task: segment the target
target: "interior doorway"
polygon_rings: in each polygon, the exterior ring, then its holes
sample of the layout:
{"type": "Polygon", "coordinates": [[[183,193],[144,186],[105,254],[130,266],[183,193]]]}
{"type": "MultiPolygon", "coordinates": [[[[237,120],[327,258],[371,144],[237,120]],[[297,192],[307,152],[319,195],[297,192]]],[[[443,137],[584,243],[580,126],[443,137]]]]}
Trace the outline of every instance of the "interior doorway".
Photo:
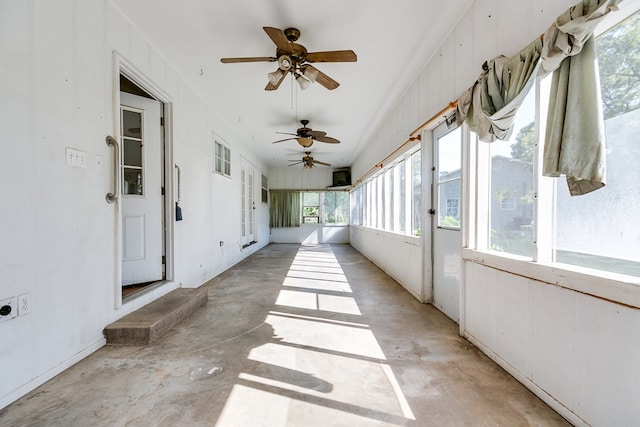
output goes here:
{"type": "Polygon", "coordinates": [[[116,245],[119,249],[119,291],[117,295],[117,305],[124,303],[152,288],[162,285],[167,279],[168,222],[171,218],[168,206],[173,193],[167,190],[167,181],[172,181],[166,174],[166,170],[173,170],[167,164],[167,145],[165,129],[165,104],[155,95],[121,70],[119,77],[119,104],[117,109],[119,128],[118,134],[119,150],[117,170],[119,175],[118,229],[116,245]]]}

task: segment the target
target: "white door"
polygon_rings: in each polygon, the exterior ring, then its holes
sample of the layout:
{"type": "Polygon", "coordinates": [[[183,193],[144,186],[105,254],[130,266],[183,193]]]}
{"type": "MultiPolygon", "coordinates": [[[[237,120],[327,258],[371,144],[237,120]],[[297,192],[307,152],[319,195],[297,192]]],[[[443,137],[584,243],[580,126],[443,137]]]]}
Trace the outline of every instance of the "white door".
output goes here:
{"type": "Polygon", "coordinates": [[[433,230],[432,238],[433,274],[433,304],[454,321],[459,322],[459,310],[462,262],[461,253],[462,242],[460,229],[461,213],[461,193],[462,137],[460,127],[450,131],[445,122],[433,131],[433,172],[434,170],[432,201],[433,230]]]}
{"type": "Polygon", "coordinates": [[[120,135],[121,149],[121,175],[122,255],[122,285],[151,282],[163,279],[163,214],[162,169],[161,107],[159,101],[121,92],[121,131],[120,135]]]}
{"type": "Polygon", "coordinates": [[[253,169],[248,165],[243,163],[241,167],[241,182],[242,188],[241,192],[242,204],[241,208],[242,212],[242,240],[244,245],[248,245],[255,242],[255,233],[254,229],[255,225],[255,195],[254,176],[253,169]]]}

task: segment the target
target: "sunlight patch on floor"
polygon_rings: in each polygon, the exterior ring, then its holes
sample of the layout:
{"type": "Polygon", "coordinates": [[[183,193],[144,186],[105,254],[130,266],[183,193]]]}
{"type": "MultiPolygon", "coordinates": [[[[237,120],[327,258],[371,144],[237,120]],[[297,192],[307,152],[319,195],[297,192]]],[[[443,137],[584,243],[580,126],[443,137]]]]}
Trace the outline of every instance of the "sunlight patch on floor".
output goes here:
{"type": "Polygon", "coordinates": [[[373,421],[382,424],[404,425],[407,420],[416,420],[381,347],[369,326],[356,320],[362,315],[348,280],[328,246],[301,248],[290,269],[274,304],[277,311],[271,309],[264,322],[273,328],[272,341],[253,348],[247,357],[246,369],[240,373],[217,424],[221,426],[255,425],[270,426],[315,425],[370,425],[373,421]]]}

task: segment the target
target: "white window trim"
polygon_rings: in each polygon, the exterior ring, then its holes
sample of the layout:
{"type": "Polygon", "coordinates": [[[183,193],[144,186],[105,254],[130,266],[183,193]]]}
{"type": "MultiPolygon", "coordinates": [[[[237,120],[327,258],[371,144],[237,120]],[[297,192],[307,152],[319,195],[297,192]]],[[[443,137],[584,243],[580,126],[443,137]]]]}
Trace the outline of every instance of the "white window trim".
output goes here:
{"type": "MultiPolygon", "coordinates": [[[[532,258],[478,248],[486,246],[486,232],[488,224],[484,207],[477,204],[468,212],[470,229],[475,234],[467,236],[469,242],[476,246],[463,248],[462,254],[464,262],[471,262],[511,274],[594,297],[610,302],[634,308],[640,308],[640,278],[632,276],[549,261],[550,251],[539,252],[539,248],[553,247],[553,224],[548,213],[554,208],[551,195],[555,188],[556,180],[542,176],[541,158],[543,147],[539,144],[538,155],[534,161],[534,169],[537,179],[533,181],[536,195],[534,214],[534,226],[549,232],[541,233],[534,229],[535,243],[532,258]]],[[[476,193],[472,196],[477,200],[482,200],[488,190],[478,183],[483,182],[482,177],[486,175],[485,169],[478,168],[478,164],[486,164],[488,153],[477,139],[472,150],[474,157],[470,162],[476,166],[472,172],[476,177],[476,193]]],[[[608,19],[603,22],[595,32],[599,35],[640,9],[640,0],[629,0],[621,3],[625,10],[609,14],[608,19]]],[[[544,135],[545,129],[546,106],[540,106],[540,84],[536,84],[536,110],[542,119],[536,129],[537,134],[544,135]]],[[[468,138],[470,133],[465,125],[464,130],[468,138]]]]}
{"type": "Polygon", "coordinates": [[[213,139],[214,140],[213,147],[213,172],[219,175],[231,178],[231,149],[224,139],[223,139],[218,135],[214,132],[213,139]],[[219,145],[222,147],[223,151],[221,159],[222,160],[221,169],[222,170],[218,171],[217,166],[217,146],[219,145]],[[229,174],[225,173],[225,165],[229,164],[229,174]],[[229,158],[224,154],[228,153],[228,157],[229,158]]]}

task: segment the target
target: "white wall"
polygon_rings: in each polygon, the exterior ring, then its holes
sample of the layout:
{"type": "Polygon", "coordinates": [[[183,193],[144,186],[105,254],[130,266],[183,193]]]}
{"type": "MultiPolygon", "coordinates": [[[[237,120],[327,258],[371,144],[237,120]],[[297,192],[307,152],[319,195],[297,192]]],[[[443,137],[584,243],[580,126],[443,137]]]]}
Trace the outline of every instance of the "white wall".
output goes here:
{"type": "Polygon", "coordinates": [[[380,230],[373,230],[358,226],[350,226],[350,242],[353,247],[364,255],[378,266],[420,301],[424,303],[424,295],[422,295],[422,247],[420,238],[391,233],[380,230]]]}
{"type": "Polygon", "coordinates": [[[31,296],[32,312],[0,324],[2,380],[0,387],[0,409],[103,345],[102,329],[111,322],[177,286],[197,287],[269,242],[267,204],[258,204],[258,243],[243,251],[240,246],[240,155],[255,165],[257,175],[265,169],[233,132],[164,59],[162,55],[106,0],[58,0],[54,1],[3,1],[0,16],[0,53],[3,59],[0,98],[0,181],[4,200],[0,215],[0,300],[27,293],[31,296]],[[181,204],[184,220],[174,224],[175,280],[144,299],[116,310],[115,241],[116,207],[105,202],[104,195],[113,188],[113,150],[105,144],[105,136],[114,134],[114,50],[168,96],[173,114],[173,161],[182,168],[181,204]],[[232,178],[213,174],[213,131],[219,133],[232,148],[232,178]],[[67,166],[65,159],[66,146],[86,153],[86,168],[67,166]]]}
{"type": "MultiPolygon", "coordinates": [[[[461,303],[462,333],[572,422],[576,424],[607,425],[635,425],[640,417],[640,389],[637,356],[640,352],[640,309],[589,295],[564,286],[568,276],[541,265],[541,270],[548,279],[543,280],[535,274],[529,279],[507,273],[496,267],[483,264],[483,255],[478,255],[471,261],[465,261],[465,283],[461,303]]],[[[479,0],[474,2],[450,34],[443,34],[441,49],[430,61],[374,133],[352,167],[352,174],[355,180],[405,141],[413,130],[445,107],[472,84],[479,74],[483,62],[500,54],[512,55],[546,30],[559,14],[578,0],[545,0],[536,2],[505,0],[479,0]]],[[[351,235],[352,245],[383,268],[393,262],[389,240],[377,230],[352,227],[351,235]]],[[[588,284],[594,288],[615,286],[606,280],[591,280],[588,284]]],[[[618,293],[629,292],[637,296],[637,289],[626,289],[618,293]]]]}

